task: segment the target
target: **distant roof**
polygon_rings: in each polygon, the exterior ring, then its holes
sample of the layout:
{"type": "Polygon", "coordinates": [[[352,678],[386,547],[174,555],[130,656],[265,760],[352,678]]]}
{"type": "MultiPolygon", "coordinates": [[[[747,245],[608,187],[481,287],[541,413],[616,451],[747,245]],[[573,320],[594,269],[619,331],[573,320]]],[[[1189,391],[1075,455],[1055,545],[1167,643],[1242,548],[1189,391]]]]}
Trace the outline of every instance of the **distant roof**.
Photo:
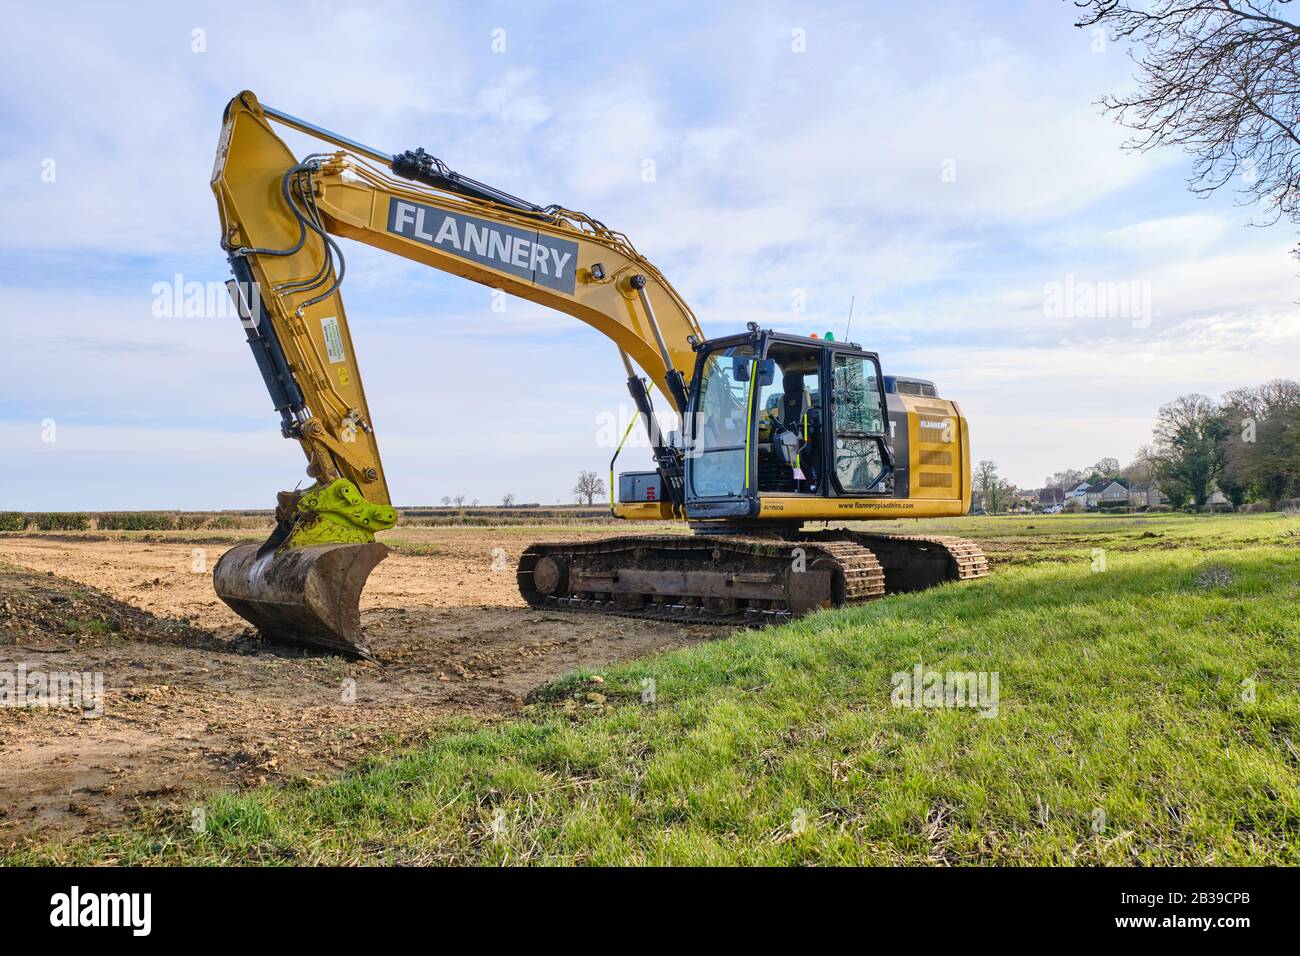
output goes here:
{"type": "Polygon", "coordinates": [[[1100,494],[1113,485],[1116,485],[1127,490],[1127,483],[1122,479],[1115,479],[1111,478],[1088,486],[1087,491],[1091,494],[1100,494]]]}

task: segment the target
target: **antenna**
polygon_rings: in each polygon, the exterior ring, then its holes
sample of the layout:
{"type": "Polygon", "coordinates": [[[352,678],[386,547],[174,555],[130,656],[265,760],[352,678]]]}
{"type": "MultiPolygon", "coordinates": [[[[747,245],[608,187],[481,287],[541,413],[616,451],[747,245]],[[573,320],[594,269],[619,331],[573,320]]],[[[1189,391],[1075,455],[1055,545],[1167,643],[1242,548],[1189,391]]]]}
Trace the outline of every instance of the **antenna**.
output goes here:
{"type": "Polygon", "coordinates": [[[852,295],[844,337],[845,341],[849,342],[849,331],[851,324],[855,300],[855,296],[852,295]]]}

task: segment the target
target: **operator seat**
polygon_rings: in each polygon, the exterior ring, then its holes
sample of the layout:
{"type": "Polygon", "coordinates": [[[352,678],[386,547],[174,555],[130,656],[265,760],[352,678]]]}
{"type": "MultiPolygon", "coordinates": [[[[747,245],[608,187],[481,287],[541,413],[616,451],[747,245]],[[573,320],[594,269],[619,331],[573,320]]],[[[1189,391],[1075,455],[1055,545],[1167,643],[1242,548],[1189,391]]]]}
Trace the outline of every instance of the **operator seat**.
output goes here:
{"type": "Polygon", "coordinates": [[[806,373],[797,371],[786,371],[783,376],[782,424],[785,430],[782,436],[782,454],[792,473],[797,459],[803,475],[802,481],[809,483],[796,489],[807,492],[817,491],[818,471],[816,449],[817,417],[805,386],[806,373]],[[805,445],[805,426],[807,431],[807,442],[805,445]]]}
{"type": "Polygon", "coordinates": [[[809,406],[808,394],[804,387],[804,372],[788,371],[783,374],[783,385],[782,424],[789,429],[801,435],[803,424],[803,417],[809,406]]]}

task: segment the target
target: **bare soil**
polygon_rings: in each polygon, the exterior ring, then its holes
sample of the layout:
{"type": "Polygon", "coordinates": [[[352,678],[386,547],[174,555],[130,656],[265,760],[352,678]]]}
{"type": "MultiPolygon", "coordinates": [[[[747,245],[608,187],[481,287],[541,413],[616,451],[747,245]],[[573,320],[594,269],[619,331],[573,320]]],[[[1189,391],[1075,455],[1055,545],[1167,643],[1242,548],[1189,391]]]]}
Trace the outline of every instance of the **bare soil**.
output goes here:
{"type": "MultiPolygon", "coordinates": [[[[727,635],[722,628],[527,610],[515,589],[513,561],[524,538],[494,529],[425,529],[403,541],[413,553],[395,553],[375,570],[363,600],[363,624],[379,665],[261,642],[211,591],[210,569],[228,544],[79,540],[73,536],[7,536],[0,539],[0,671],[102,672],[104,713],[98,718],[67,708],[0,708],[0,847],[52,829],[82,833],[114,825],[148,808],[186,808],[206,793],[294,777],[325,779],[375,752],[423,740],[450,716],[497,719],[520,708],[530,690],[581,667],[593,668],[727,635]]],[[[590,532],[532,532],[526,538],[590,537],[590,532]]]]}

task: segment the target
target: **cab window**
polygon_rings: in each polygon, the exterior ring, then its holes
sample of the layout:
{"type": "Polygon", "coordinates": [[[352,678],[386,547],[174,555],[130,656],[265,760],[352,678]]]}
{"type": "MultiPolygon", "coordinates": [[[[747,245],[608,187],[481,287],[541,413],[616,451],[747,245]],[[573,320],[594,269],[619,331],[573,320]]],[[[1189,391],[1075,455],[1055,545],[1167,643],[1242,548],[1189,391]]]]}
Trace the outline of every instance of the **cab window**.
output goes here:
{"type": "Polygon", "coordinates": [[[746,470],[746,430],[750,422],[749,405],[756,355],[749,345],[720,350],[710,355],[704,364],[691,435],[692,440],[687,462],[693,495],[701,497],[739,496],[744,494],[746,470]]]}
{"type": "Polygon", "coordinates": [[[881,450],[881,437],[885,432],[885,417],[878,371],[874,362],[865,357],[846,354],[834,354],[832,365],[834,386],[833,421],[835,431],[834,450],[834,477],[845,494],[862,494],[877,491],[885,472],[885,464],[881,450]]]}
{"type": "Polygon", "coordinates": [[[833,364],[835,391],[835,425],[837,432],[857,434],[883,434],[885,430],[879,383],[875,363],[862,356],[835,354],[833,364]]]}

